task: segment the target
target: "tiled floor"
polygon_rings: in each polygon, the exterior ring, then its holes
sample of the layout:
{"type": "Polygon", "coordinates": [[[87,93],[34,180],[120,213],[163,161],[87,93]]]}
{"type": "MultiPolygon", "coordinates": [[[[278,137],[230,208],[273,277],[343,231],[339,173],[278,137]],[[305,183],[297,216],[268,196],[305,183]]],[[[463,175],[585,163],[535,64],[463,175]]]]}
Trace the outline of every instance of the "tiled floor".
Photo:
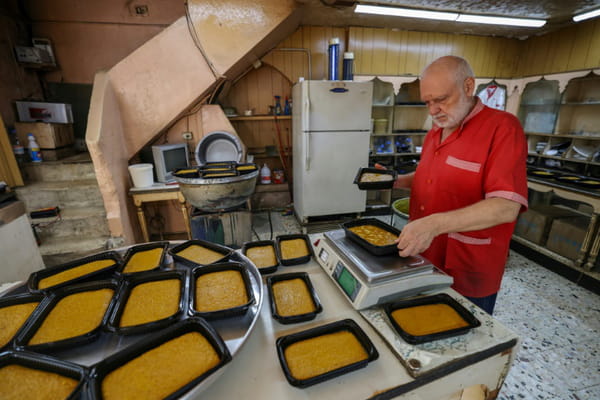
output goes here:
{"type": "MultiPolygon", "coordinates": [[[[600,400],[600,297],[516,253],[511,252],[497,302],[494,316],[508,327],[518,333],[522,340],[521,346],[498,399],[502,400],[517,399],[554,400],[600,400]]],[[[253,221],[256,234],[263,240],[282,234],[299,232],[300,228],[293,216],[283,216],[281,212],[272,212],[270,226],[267,213],[255,214],[253,221]]],[[[381,217],[384,221],[389,223],[389,217],[381,217]]]]}

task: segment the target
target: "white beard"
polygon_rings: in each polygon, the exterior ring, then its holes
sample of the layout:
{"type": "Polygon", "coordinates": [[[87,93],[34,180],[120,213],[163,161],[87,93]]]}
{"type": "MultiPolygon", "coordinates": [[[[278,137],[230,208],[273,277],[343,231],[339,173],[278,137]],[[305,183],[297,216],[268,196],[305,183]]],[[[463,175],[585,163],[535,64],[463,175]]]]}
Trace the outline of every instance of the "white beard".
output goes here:
{"type": "Polygon", "coordinates": [[[442,128],[454,128],[459,126],[460,124],[468,114],[471,108],[471,103],[466,95],[462,94],[461,99],[456,108],[452,113],[443,113],[441,112],[431,117],[435,125],[442,128]],[[441,118],[444,121],[440,121],[441,118]]]}

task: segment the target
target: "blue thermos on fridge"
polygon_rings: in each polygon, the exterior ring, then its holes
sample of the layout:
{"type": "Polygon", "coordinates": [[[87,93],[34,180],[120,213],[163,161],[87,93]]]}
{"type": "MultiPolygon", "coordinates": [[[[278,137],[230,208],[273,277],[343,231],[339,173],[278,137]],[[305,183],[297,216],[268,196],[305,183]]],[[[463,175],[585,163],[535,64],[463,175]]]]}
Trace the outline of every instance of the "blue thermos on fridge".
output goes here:
{"type": "Polygon", "coordinates": [[[328,76],[328,80],[339,80],[338,66],[339,56],[339,38],[336,37],[329,40],[329,49],[328,53],[329,55],[328,76]]]}

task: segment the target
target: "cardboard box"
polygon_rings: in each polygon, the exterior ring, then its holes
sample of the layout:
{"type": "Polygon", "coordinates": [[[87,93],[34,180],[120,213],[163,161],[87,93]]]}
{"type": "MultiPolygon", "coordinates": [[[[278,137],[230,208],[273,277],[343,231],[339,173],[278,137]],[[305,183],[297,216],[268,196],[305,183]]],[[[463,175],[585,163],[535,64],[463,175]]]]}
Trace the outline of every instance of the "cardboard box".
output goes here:
{"type": "Polygon", "coordinates": [[[72,109],[70,104],[58,103],[34,102],[25,102],[17,101],[16,104],[19,120],[23,122],[37,122],[60,123],[73,123],[72,109]]]}
{"type": "Polygon", "coordinates": [[[41,149],[52,149],[72,145],[74,142],[73,124],[62,124],[35,122],[15,122],[15,128],[20,142],[24,147],[28,147],[28,141],[27,134],[32,133],[41,149]]]}
{"type": "Polygon", "coordinates": [[[589,217],[576,217],[574,218],[557,219],[553,221],[549,234],[546,246],[548,249],[572,260],[576,260],[586,235],[590,221],[589,217]]]}
{"type": "Polygon", "coordinates": [[[517,221],[514,233],[519,236],[532,242],[543,246],[546,243],[553,219],[575,217],[582,215],[567,208],[548,205],[539,205],[528,209],[525,213],[521,213],[517,221]]]}

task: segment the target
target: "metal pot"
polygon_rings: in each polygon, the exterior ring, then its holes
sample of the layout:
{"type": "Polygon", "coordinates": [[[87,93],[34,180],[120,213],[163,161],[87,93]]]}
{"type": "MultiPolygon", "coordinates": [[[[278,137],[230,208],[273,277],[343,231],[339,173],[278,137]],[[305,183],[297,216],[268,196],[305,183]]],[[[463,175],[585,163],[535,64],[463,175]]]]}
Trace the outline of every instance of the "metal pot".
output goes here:
{"type": "Polygon", "coordinates": [[[233,177],[208,179],[198,178],[189,178],[173,177],[179,184],[182,194],[189,203],[198,208],[204,210],[220,210],[235,207],[243,204],[254,192],[259,170],[250,173],[233,177]]]}

